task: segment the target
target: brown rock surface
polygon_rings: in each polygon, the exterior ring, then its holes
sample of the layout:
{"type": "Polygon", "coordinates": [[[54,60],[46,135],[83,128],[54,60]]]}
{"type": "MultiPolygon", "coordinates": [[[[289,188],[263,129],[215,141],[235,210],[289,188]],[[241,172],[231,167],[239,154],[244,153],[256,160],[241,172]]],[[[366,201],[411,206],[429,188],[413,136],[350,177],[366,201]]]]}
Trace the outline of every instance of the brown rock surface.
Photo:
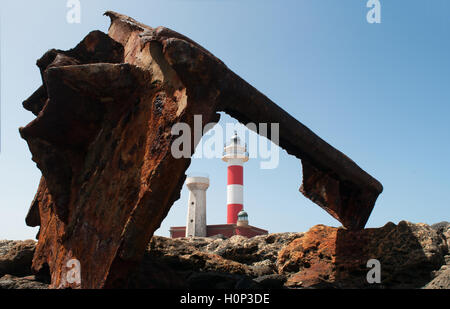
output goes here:
{"type": "MultiPolygon", "coordinates": [[[[262,288],[266,289],[289,288],[403,288],[450,289],[449,270],[450,258],[443,234],[437,229],[427,225],[402,222],[398,225],[390,223],[380,229],[367,229],[355,235],[355,233],[332,227],[316,226],[306,233],[286,233],[266,235],[250,239],[238,235],[228,239],[197,238],[181,239],[171,239],[154,236],[145,251],[143,261],[128,277],[128,288],[179,288],[183,289],[204,288],[228,288],[243,289],[262,288]],[[366,261],[370,257],[380,259],[382,273],[381,284],[368,285],[366,281],[367,272],[366,261]],[[365,240],[365,245],[353,243],[359,240],[365,240]]],[[[45,278],[26,275],[14,276],[7,274],[0,278],[0,289],[37,289],[48,288],[45,278]]],[[[29,255],[29,248],[12,241],[1,241],[0,246],[0,256],[11,256],[29,255]]],[[[20,268],[31,270],[31,256],[26,263],[19,259],[12,259],[10,265],[17,264],[9,270],[20,268]]]]}
{"type": "Polygon", "coordinates": [[[449,265],[445,265],[441,267],[441,268],[435,275],[432,281],[427,284],[424,288],[427,289],[450,289],[450,263],[449,265]]]}
{"type": "Polygon", "coordinates": [[[450,222],[444,221],[443,222],[437,223],[432,225],[431,227],[438,233],[442,235],[446,240],[448,246],[450,249],[450,222]]]}
{"type": "Polygon", "coordinates": [[[390,222],[381,228],[358,231],[350,231],[340,228],[336,228],[319,225],[314,227],[302,237],[295,240],[279,252],[277,264],[280,273],[292,273],[286,284],[293,287],[338,287],[342,288],[369,287],[386,287],[419,288],[431,280],[431,273],[445,263],[444,259],[448,249],[444,239],[429,226],[424,224],[414,224],[404,221],[396,225],[390,222]],[[369,285],[366,280],[366,276],[369,270],[366,263],[371,259],[377,259],[381,264],[381,284],[369,285]]]}
{"type": "MultiPolygon", "coordinates": [[[[112,21],[108,35],[98,31],[91,32],[76,48],[68,51],[50,50],[37,63],[42,75],[43,85],[22,105],[38,117],[19,132],[27,142],[34,159],[42,173],[42,179],[26,220],[31,227],[40,225],[39,240],[33,262],[33,268],[37,273],[50,268],[52,288],[111,288],[128,286],[130,274],[135,271],[142,259],[147,244],[178,196],[190,162],[190,158],[174,159],[170,150],[176,137],[171,134],[172,125],[182,122],[193,127],[193,115],[202,115],[203,124],[219,121],[218,111],[225,111],[242,122],[269,123],[280,123],[280,145],[290,153],[302,159],[304,176],[302,192],[351,229],[363,228],[382,189],[382,185],[344,155],[329,145],[255,89],[232,72],[218,59],[202,47],[184,36],[164,27],[151,28],[120,14],[107,12],[112,21]],[[75,258],[81,262],[81,286],[69,284],[66,279],[68,270],[67,262],[75,258]]],[[[198,142],[192,134],[193,150],[198,142]]]]}
{"type": "Polygon", "coordinates": [[[366,229],[358,232],[320,225],[314,227],[306,233],[286,233],[265,235],[248,239],[239,235],[226,240],[205,238],[181,239],[170,239],[154,236],[148,248],[145,260],[159,263],[167,266],[191,287],[191,278],[195,287],[208,287],[202,280],[215,278],[232,285],[245,278],[251,278],[257,287],[318,288],[420,288],[428,284],[426,288],[450,288],[447,282],[448,247],[442,234],[426,224],[416,224],[403,221],[396,225],[391,222],[380,228],[366,229]],[[381,284],[368,284],[366,277],[369,270],[366,262],[371,259],[378,259],[381,264],[381,284]],[[228,268],[222,266],[228,264],[228,268]]]}
{"type": "Polygon", "coordinates": [[[276,274],[276,263],[278,251],[294,239],[301,236],[303,233],[282,233],[258,236],[250,239],[242,236],[234,236],[228,239],[198,238],[191,238],[171,239],[155,236],[150,243],[147,252],[146,259],[170,266],[173,269],[181,271],[196,270],[232,274],[238,274],[247,275],[253,277],[276,274]]]}
{"type": "Polygon", "coordinates": [[[43,283],[36,280],[35,276],[19,277],[14,276],[10,275],[6,275],[2,277],[0,277],[0,290],[3,289],[26,289],[31,290],[48,289],[48,284],[43,283]]]}
{"type": "Polygon", "coordinates": [[[235,288],[239,289],[258,288],[282,288],[286,279],[284,275],[277,274],[275,264],[278,251],[302,233],[283,233],[279,234],[264,235],[249,239],[241,236],[234,236],[228,239],[208,238],[191,238],[171,239],[157,236],[153,237],[146,251],[141,272],[151,273],[154,271],[159,274],[158,268],[167,269],[172,285],[165,280],[160,283],[160,278],[152,276],[152,280],[136,276],[134,286],[141,287],[153,286],[172,287],[197,288],[235,288]]]}
{"type": "Polygon", "coordinates": [[[17,276],[24,276],[32,274],[31,265],[36,245],[36,242],[32,240],[20,241],[12,241],[4,240],[0,242],[0,277],[7,274],[17,276]]]}

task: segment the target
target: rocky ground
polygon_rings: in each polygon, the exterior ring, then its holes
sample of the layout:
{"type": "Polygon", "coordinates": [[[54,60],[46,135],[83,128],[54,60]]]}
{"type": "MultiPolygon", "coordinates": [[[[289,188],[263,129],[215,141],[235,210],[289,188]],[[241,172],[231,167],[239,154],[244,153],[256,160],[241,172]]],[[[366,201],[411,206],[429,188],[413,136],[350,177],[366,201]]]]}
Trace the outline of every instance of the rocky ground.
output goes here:
{"type": "MultiPolygon", "coordinates": [[[[149,244],[144,260],[138,271],[129,278],[129,288],[233,288],[240,289],[263,288],[418,288],[435,289],[450,288],[450,223],[444,222],[430,226],[402,221],[397,225],[390,223],[380,228],[351,232],[341,228],[336,228],[319,225],[304,233],[292,233],[272,234],[248,239],[241,236],[235,236],[229,239],[218,237],[211,238],[169,239],[155,236],[149,244]],[[381,265],[381,284],[368,284],[366,277],[368,272],[367,263],[371,259],[378,259],[381,265]]],[[[0,241],[0,289],[44,289],[48,287],[48,277],[43,274],[31,274],[30,267],[35,245],[34,241],[0,241]]]]}

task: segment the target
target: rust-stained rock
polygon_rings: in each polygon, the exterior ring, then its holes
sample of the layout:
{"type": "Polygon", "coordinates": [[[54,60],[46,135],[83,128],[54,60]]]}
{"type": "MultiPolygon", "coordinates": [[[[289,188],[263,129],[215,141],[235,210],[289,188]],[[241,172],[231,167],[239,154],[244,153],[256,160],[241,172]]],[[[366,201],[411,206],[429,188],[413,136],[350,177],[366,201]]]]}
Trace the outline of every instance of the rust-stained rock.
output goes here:
{"type": "MultiPolygon", "coordinates": [[[[146,246],[179,194],[190,162],[190,158],[174,159],[170,150],[176,136],[171,135],[171,128],[176,123],[183,122],[193,127],[194,115],[202,115],[203,124],[217,122],[219,117],[218,111],[224,111],[244,123],[280,123],[280,146],[303,161],[304,182],[301,191],[350,229],[363,228],[382,189],[381,184],[357,166],[354,162],[325,142],[229,69],[218,59],[202,47],[184,36],[164,27],[151,28],[120,14],[107,12],[112,21],[108,35],[98,31],[91,32],[77,47],[69,51],[53,50],[46,53],[37,63],[42,75],[43,85],[22,105],[38,117],[19,132],[27,142],[34,159],[42,173],[42,179],[26,220],[30,226],[40,225],[39,240],[33,262],[33,270],[50,269],[53,288],[112,288],[129,286],[128,278],[141,260],[146,246]],[[81,263],[81,284],[67,282],[67,261],[77,258],[81,263]]],[[[193,150],[200,137],[191,136],[193,150]]]]}
{"type": "Polygon", "coordinates": [[[311,287],[356,288],[368,287],[419,288],[431,280],[431,273],[445,263],[444,257],[448,249],[444,238],[429,226],[424,224],[414,224],[404,221],[396,225],[390,222],[381,228],[373,228],[360,231],[353,231],[320,225],[314,227],[301,237],[296,239],[280,251],[277,263],[279,273],[291,273],[286,286],[307,288],[311,287]],[[368,271],[367,262],[372,259],[377,259],[381,266],[381,284],[369,284],[366,279],[368,271]]]}

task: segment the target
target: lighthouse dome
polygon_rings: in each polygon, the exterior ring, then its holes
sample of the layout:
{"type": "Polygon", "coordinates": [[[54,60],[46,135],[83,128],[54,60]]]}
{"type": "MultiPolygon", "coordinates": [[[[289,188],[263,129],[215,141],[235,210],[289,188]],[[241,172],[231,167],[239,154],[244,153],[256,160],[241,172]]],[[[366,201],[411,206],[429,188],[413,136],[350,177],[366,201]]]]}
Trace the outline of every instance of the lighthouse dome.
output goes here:
{"type": "Polygon", "coordinates": [[[246,211],[242,210],[243,211],[239,212],[238,217],[238,221],[248,221],[248,215],[246,211]]]}
{"type": "Polygon", "coordinates": [[[238,213],[238,215],[237,226],[242,227],[247,227],[248,225],[248,214],[243,209],[242,211],[238,213]]]}

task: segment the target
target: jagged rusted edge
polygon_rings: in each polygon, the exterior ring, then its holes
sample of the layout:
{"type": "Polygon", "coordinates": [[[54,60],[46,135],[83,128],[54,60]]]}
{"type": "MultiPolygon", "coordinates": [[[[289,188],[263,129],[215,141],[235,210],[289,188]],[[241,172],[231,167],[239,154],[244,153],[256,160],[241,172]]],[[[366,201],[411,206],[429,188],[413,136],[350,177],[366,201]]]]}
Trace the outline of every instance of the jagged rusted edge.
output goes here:
{"type": "MultiPolygon", "coordinates": [[[[383,191],[382,184],[362,169],[352,160],[326,142],[268,98],[233,72],[221,61],[200,45],[173,30],[164,27],[152,28],[139,23],[135,26],[146,28],[141,35],[143,44],[154,40],[162,44],[165,58],[186,85],[192,80],[197,81],[203,77],[208,78],[208,85],[220,94],[214,103],[218,111],[224,111],[244,124],[251,122],[256,123],[280,123],[280,140],[278,145],[301,160],[303,165],[303,183],[300,191],[308,198],[323,208],[346,227],[350,229],[362,229],[366,224],[377,198],[383,191]],[[185,51],[189,51],[190,57],[186,57],[185,51]]],[[[126,16],[112,12],[107,12],[113,22],[123,22],[128,25],[134,21],[126,16]]],[[[266,137],[271,138],[270,130],[266,137]]],[[[195,87],[195,83],[190,86],[195,87]]]]}

